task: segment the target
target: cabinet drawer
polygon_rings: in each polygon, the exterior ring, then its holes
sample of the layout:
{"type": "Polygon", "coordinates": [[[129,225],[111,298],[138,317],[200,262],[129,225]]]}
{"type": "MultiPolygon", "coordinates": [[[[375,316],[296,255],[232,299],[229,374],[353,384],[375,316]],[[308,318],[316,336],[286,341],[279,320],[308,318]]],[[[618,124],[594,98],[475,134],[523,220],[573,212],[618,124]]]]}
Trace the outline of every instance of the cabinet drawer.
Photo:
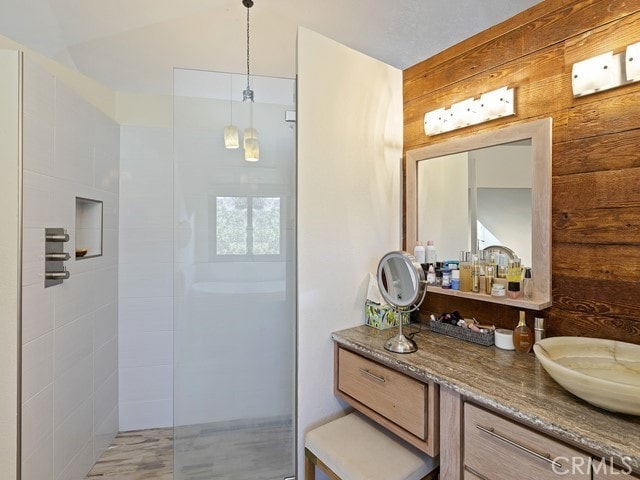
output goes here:
{"type": "Polygon", "coordinates": [[[588,467],[580,471],[571,468],[572,464],[588,465],[590,460],[588,455],[565,444],[466,402],[464,409],[464,457],[465,479],[518,480],[538,480],[568,478],[577,478],[592,479],[588,467]],[[555,462],[555,466],[550,462],[555,462]]]}
{"type": "Polygon", "coordinates": [[[340,391],[365,405],[422,440],[426,438],[427,385],[419,381],[351,352],[340,348],[338,352],[338,376],[337,387],[340,391]]]}
{"type": "Polygon", "coordinates": [[[629,468],[625,468],[621,469],[605,463],[599,460],[595,460],[592,467],[593,471],[593,480],[612,480],[616,479],[633,480],[640,478],[640,477],[631,474],[629,468]]]}

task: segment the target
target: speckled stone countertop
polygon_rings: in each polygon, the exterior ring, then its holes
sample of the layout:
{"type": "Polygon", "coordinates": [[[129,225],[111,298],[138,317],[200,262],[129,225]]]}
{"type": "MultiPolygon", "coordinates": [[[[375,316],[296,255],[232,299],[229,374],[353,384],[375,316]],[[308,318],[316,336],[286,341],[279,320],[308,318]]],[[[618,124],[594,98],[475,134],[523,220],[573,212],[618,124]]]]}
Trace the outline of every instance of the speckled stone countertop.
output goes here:
{"type": "MultiPolygon", "coordinates": [[[[590,405],[566,391],[551,378],[536,359],[534,354],[522,354],[478,345],[435,333],[425,329],[420,331],[413,337],[419,348],[417,352],[409,354],[396,354],[384,350],[383,343],[396,334],[396,329],[382,331],[366,326],[360,326],[332,333],[333,340],[343,346],[420,380],[430,380],[457,392],[475,403],[499,412],[550,435],[582,448],[600,458],[611,459],[623,468],[630,467],[636,472],[640,472],[640,417],[612,413],[590,405]]],[[[416,327],[406,328],[405,333],[415,331],[416,327]]]]}

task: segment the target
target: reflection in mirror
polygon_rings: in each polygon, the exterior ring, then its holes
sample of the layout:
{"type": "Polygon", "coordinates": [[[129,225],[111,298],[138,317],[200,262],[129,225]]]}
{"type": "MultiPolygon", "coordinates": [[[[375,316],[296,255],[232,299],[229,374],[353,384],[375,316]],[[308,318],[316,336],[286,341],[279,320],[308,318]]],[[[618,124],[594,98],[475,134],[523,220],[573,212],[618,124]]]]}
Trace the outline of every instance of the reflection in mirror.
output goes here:
{"type": "Polygon", "coordinates": [[[418,240],[433,240],[438,247],[438,261],[457,260],[460,251],[479,251],[491,246],[505,246],[514,251],[524,265],[531,265],[532,256],[531,235],[532,205],[531,191],[532,181],[532,143],[531,138],[434,158],[419,163],[417,173],[418,209],[418,240]]]}
{"type": "Polygon", "coordinates": [[[413,256],[405,252],[394,251],[386,254],[379,262],[377,276],[379,289],[384,299],[397,313],[399,329],[399,334],[385,343],[385,349],[397,353],[410,353],[417,350],[417,344],[403,334],[403,326],[404,316],[419,307],[423,300],[426,292],[426,284],[423,269],[413,256]]]}

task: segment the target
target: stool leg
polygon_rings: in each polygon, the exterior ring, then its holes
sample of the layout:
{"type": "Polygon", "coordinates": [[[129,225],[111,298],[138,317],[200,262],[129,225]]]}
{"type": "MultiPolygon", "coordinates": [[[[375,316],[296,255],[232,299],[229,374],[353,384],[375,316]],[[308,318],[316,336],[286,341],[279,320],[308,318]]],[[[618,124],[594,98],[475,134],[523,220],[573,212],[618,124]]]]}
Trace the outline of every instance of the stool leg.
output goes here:
{"type": "Polygon", "coordinates": [[[311,458],[309,450],[305,449],[305,473],[304,480],[315,480],[315,466],[311,458]]]}

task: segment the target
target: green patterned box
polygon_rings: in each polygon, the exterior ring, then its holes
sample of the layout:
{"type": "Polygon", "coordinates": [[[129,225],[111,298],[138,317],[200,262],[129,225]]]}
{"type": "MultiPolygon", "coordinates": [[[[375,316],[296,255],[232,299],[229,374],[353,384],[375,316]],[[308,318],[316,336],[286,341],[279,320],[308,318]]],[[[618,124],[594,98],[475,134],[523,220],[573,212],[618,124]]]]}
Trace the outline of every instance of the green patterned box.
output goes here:
{"type": "MultiPolygon", "coordinates": [[[[398,326],[398,313],[389,306],[388,305],[382,306],[369,300],[367,300],[365,304],[365,324],[378,329],[382,330],[398,326]]],[[[409,314],[404,314],[403,324],[409,324],[409,314]]]]}

